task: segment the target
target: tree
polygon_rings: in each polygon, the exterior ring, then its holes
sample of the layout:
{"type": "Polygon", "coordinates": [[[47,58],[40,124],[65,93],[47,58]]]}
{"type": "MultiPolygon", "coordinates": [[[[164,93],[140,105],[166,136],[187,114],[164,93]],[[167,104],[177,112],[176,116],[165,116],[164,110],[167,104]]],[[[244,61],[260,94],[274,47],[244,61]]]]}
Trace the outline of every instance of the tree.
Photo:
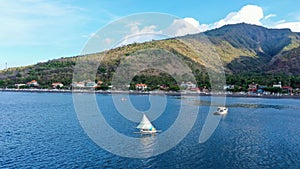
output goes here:
{"type": "Polygon", "coordinates": [[[5,81],[4,80],[0,80],[0,88],[4,88],[5,84],[5,81]]]}
{"type": "Polygon", "coordinates": [[[180,89],[178,85],[170,85],[169,90],[172,91],[179,91],[180,89]]]}

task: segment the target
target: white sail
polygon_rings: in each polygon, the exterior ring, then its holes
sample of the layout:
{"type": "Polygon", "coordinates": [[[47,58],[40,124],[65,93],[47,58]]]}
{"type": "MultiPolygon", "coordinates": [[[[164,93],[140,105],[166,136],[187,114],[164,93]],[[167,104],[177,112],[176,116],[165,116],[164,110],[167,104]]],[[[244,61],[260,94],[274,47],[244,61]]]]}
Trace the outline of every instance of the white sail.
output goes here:
{"type": "Polygon", "coordinates": [[[155,128],[153,126],[145,114],[143,114],[143,116],[142,120],[138,126],[135,128],[142,129],[146,129],[151,130],[149,129],[155,128]]]}

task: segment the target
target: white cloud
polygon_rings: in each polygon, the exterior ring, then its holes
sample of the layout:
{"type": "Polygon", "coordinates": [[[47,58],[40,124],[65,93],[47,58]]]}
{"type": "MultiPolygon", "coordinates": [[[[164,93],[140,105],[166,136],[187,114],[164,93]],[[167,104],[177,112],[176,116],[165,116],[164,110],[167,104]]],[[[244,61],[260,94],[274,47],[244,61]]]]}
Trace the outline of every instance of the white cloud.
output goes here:
{"type": "Polygon", "coordinates": [[[115,45],[117,46],[121,46],[133,43],[140,43],[153,40],[156,39],[161,39],[162,35],[160,34],[163,32],[156,30],[158,26],[153,25],[143,26],[138,22],[133,22],[135,23],[131,23],[127,24],[128,29],[129,27],[129,33],[128,31],[127,36],[124,37],[122,41],[115,45]]]}
{"type": "MultiPolygon", "coordinates": [[[[185,19],[175,19],[168,29],[167,29],[162,32],[171,36],[182,36],[187,34],[191,34],[200,32],[193,24],[195,24],[195,22],[192,24],[186,21],[185,19]]],[[[192,18],[189,18],[190,22],[192,18]]],[[[193,19],[193,21],[197,21],[195,20],[193,19]]]]}
{"type": "Polygon", "coordinates": [[[276,25],[283,23],[287,22],[285,21],[287,20],[279,20],[281,21],[277,21],[276,25]]]}
{"type": "Polygon", "coordinates": [[[13,46],[14,45],[33,45],[48,44],[54,41],[59,41],[56,39],[65,39],[68,35],[71,36],[70,30],[73,28],[83,19],[78,13],[82,11],[83,9],[73,6],[62,4],[55,1],[33,0],[16,0],[14,1],[0,1],[1,10],[0,11],[0,20],[1,24],[0,31],[0,44],[3,45],[13,46]]]}
{"type": "Polygon", "coordinates": [[[266,20],[272,17],[276,17],[278,15],[274,14],[270,14],[264,17],[265,21],[266,20]]]}
{"type": "MultiPolygon", "coordinates": [[[[131,23],[126,26],[130,29],[130,35],[126,37],[122,44],[126,44],[134,42],[139,42],[146,41],[145,39],[151,40],[150,38],[155,39],[151,36],[149,34],[162,34],[168,36],[168,37],[181,36],[189,34],[193,34],[203,32],[212,29],[221,27],[225,25],[230,24],[242,23],[242,22],[251,24],[262,25],[261,21],[264,17],[263,11],[261,7],[254,5],[246,5],[236,12],[232,12],[228,14],[225,18],[211,24],[200,24],[199,21],[191,17],[187,17],[182,19],[175,19],[170,26],[166,29],[159,31],[156,30],[156,26],[152,25],[150,26],[146,26],[142,28],[141,27],[140,23],[131,23]],[[148,35],[142,38],[142,34],[148,34],[148,35]],[[135,35],[133,39],[133,35],[135,35]]],[[[269,18],[274,16],[274,14],[266,16],[269,18]]]]}
{"type": "MultiPolygon", "coordinates": [[[[260,6],[254,5],[247,5],[243,7],[238,11],[229,13],[225,18],[213,23],[209,24],[202,24],[197,20],[191,17],[187,17],[182,19],[175,19],[172,23],[167,29],[161,30],[158,29],[158,26],[152,25],[143,25],[139,22],[128,23],[124,39],[116,44],[114,47],[119,46],[125,45],[136,42],[139,43],[147,41],[150,41],[154,39],[160,39],[168,37],[181,36],[188,34],[194,34],[221,27],[228,24],[246,23],[251,24],[260,25],[268,27],[272,26],[267,26],[262,23],[272,17],[276,17],[276,14],[271,14],[264,16],[263,10],[260,6]]],[[[286,23],[285,20],[277,23],[273,23],[273,27],[281,28],[288,27],[295,31],[299,31],[299,23],[286,23]]],[[[108,39],[104,39],[101,41],[105,44],[115,44],[115,41],[110,38],[108,39]]],[[[92,36],[96,36],[93,33],[92,36]]]]}
{"type": "Polygon", "coordinates": [[[269,21],[267,25],[263,25],[262,21],[266,21],[271,18],[278,16],[275,14],[271,14],[264,16],[263,10],[260,6],[254,5],[246,5],[236,12],[232,12],[228,14],[225,18],[218,21],[214,23],[208,24],[200,24],[198,20],[190,17],[182,19],[177,19],[173,21],[169,28],[162,32],[170,36],[181,36],[189,34],[193,34],[221,27],[225,25],[231,24],[244,23],[253,24],[263,26],[271,28],[288,28],[295,32],[300,32],[300,22],[286,22],[286,20],[281,20],[274,23],[269,21]]]}
{"type": "Polygon", "coordinates": [[[300,32],[300,22],[284,22],[286,23],[281,23],[275,26],[275,28],[288,28],[292,30],[294,32],[300,32]]]}
{"type": "MultiPolygon", "coordinates": [[[[200,24],[196,19],[189,17],[182,19],[177,19],[173,21],[173,22],[168,29],[167,29],[162,32],[170,36],[182,36],[188,34],[193,34],[206,31],[212,29],[221,27],[228,24],[245,23],[260,25],[262,25],[261,21],[264,17],[263,11],[261,7],[254,5],[247,5],[243,7],[242,7],[239,11],[230,13],[223,19],[211,24],[200,24]]],[[[267,17],[273,17],[273,15],[271,15],[267,17]]]]}
{"type": "Polygon", "coordinates": [[[183,20],[189,23],[195,27],[198,27],[199,25],[199,21],[197,21],[197,20],[193,18],[187,17],[188,18],[184,18],[183,20]]]}
{"type": "Polygon", "coordinates": [[[104,44],[111,45],[114,41],[114,39],[110,38],[106,38],[103,40],[104,44]]]}
{"type": "Polygon", "coordinates": [[[170,26],[170,27],[165,30],[161,31],[164,32],[162,33],[172,37],[173,36],[182,36],[188,34],[193,34],[201,32],[203,32],[209,29],[209,26],[204,24],[200,24],[196,19],[188,17],[189,18],[179,19],[175,19],[171,25],[170,26]]]}
{"type": "Polygon", "coordinates": [[[232,12],[228,14],[225,18],[213,24],[212,28],[218,28],[225,25],[230,24],[245,23],[258,25],[262,25],[261,21],[264,17],[263,11],[261,7],[254,5],[247,5],[243,7],[237,12],[232,12]]]}
{"type": "Polygon", "coordinates": [[[149,33],[153,33],[158,32],[154,29],[156,29],[156,26],[154,25],[145,26],[141,28],[140,29],[141,25],[139,22],[133,22],[135,23],[131,23],[127,24],[127,26],[130,30],[130,34],[138,34],[149,33]]]}

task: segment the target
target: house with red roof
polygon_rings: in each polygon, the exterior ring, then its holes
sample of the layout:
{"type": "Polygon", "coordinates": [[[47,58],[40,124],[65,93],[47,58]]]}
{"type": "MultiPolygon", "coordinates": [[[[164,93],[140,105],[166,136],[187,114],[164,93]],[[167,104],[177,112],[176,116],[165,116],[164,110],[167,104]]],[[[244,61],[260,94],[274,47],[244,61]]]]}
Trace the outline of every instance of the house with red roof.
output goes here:
{"type": "Polygon", "coordinates": [[[293,88],[290,86],[282,86],[282,92],[285,93],[289,93],[289,94],[293,92],[293,88]]]}
{"type": "Polygon", "coordinates": [[[39,87],[39,85],[37,81],[35,80],[30,81],[32,82],[27,82],[26,85],[30,87],[39,87]]]}
{"type": "Polygon", "coordinates": [[[60,88],[64,86],[62,83],[58,82],[54,82],[53,84],[52,82],[52,88],[60,88]]]}
{"type": "Polygon", "coordinates": [[[249,84],[248,87],[248,91],[254,93],[256,93],[258,88],[258,84],[251,83],[253,84],[249,84]]]}
{"type": "Polygon", "coordinates": [[[135,85],[136,90],[143,90],[143,91],[147,89],[147,85],[145,84],[140,83],[135,85]]]}

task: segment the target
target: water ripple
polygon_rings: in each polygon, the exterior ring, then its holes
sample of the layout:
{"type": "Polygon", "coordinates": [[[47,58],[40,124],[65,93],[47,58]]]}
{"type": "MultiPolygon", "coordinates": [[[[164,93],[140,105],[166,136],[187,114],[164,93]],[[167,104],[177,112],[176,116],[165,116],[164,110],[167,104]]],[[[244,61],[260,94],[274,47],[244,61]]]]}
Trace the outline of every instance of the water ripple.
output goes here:
{"type": "MultiPolygon", "coordinates": [[[[196,123],[186,138],[175,147],[163,154],[153,157],[142,159],[131,159],[114,155],[99,147],[89,139],[80,126],[72,104],[72,98],[70,94],[9,93],[2,92],[0,96],[0,168],[135,168],[235,168],[300,168],[300,121],[299,100],[238,98],[227,98],[227,105],[229,109],[228,115],[222,119],[217,129],[207,142],[200,145],[197,141],[209,109],[210,97],[201,97],[200,109],[196,123]]],[[[131,136],[137,124],[129,121],[115,121],[116,118],[121,120],[116,110],[110,107],[114,103],[109,100],[110,95],[99,95],[109,103],[104,104],[105,116],[113,127],[124,134],[131,136]]],[[[178,115],[175,110],[180,104],[180,100],[173,97],[168,97],[168,104],[166,112],[154,122],[159,129],[167,130],[178,115]]],[[[152,141],[153,137],[143,137],[140,142],[144,149],[142,153],[151,153],[153,147],[157,148],[152,141]]],[[[132,96],[137,105],[142,109],[148,109],[148,103],[143,106],[146,96],[132,96]]]]}

